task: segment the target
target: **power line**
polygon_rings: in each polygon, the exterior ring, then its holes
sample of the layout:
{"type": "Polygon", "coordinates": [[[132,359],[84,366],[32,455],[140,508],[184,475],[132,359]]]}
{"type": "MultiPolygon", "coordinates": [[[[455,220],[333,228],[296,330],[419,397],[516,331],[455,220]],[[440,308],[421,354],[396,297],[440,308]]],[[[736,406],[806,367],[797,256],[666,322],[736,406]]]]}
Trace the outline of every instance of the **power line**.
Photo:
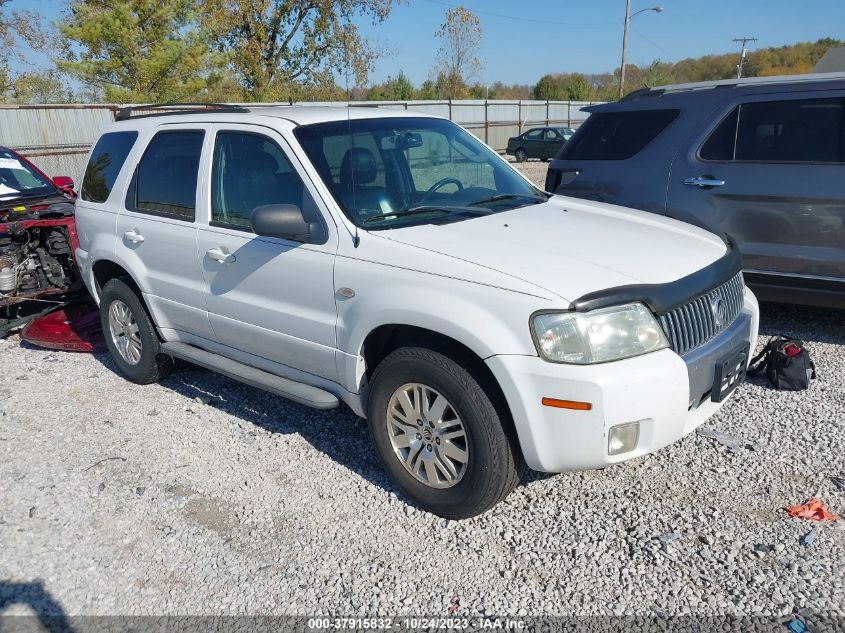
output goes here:
{"type": "MultiPolygon", "coordinates": [[[[530,23],[551,25],[568,26],[600,26],[615,25],[617,22],[597,22],[591,23],[565,22],[540,19],[536,19],[498,13],[480,10],[472,10],[473,13],[514,21],[526,22],[530,23]]],[[[439,0],[426,0],[430,3],[450,8],[456,8],[459,6],[439,0]]]]}
{"type": "Polygon", "coordinates": [[[674,56],[674,54],[646,36],[644,34],[633,27],[629,27],[631,31],[635,33],[641,38],[650,44],[657,49],[670,56],[674,56]]]}
{"type": "Polygon", "coordinates": [[[747,42],[756,42],[758,38],[752,37],[739,37],[733,39],[734,42],[742,44],[739,63],[737,65],[737,79],[740,79],[742,76],[743,67],[746,59],[747,53],[747,42]]]}

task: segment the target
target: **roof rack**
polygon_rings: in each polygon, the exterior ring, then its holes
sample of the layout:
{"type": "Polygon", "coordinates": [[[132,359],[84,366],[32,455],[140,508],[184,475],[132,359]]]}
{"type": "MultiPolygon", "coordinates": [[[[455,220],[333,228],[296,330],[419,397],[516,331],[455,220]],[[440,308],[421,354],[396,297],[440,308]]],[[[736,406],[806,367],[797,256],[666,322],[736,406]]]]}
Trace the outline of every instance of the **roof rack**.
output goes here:
{"type": "Polygon", "coordinates": [[[115,116],[115,121],[122,121],[137,118],[170,115],[193,114],[206,112],[225,113],[245,113],[250,111],[246,107],[222,103],[178,102],[180,103],[148,104],[143,104],[120,107],[115,116]],[[138,110],[146,113],[132,116],[138,110]],[[165,110],[160,112],[156,110],[165,110]]]}
{"type": "Polygon", "coordinates": [[[835,80],[845,80],[845,72],[834,72],[832,73],[816,73],[793,75],[754,77],[739,79],[731,79],[666,85],[654,87],[650,91],[659,91],[663,93],[690,90],[707,89],[721,87],[735,87],[749,85],[761,85],[826,81],[835,80]]]}

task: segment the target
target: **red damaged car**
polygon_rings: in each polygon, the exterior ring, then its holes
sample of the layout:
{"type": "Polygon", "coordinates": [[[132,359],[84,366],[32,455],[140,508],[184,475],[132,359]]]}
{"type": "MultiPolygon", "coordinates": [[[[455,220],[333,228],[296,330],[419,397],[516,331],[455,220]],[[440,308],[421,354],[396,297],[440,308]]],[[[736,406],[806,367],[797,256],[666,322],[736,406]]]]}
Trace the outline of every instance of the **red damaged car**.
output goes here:
{"type": "Polygon", "coordinates": [[[12,330],[43,314],[54,311],[81,296],[84,289],[74,259],[74,251],[78,244],[74,218],[74,202],[73,181],[67,177],[50,178],[25,158],[11,149],[0,147],[0,337],[5,337],[12,330]]]}

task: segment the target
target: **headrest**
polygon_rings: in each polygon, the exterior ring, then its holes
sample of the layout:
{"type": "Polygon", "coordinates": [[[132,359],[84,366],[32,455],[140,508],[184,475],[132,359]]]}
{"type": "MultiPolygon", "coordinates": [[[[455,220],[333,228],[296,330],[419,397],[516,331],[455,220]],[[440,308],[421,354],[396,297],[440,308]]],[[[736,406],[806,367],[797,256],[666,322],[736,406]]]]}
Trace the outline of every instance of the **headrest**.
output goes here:
{"type": "Polygon", "coordinates": [[[377,166],[375,158],[372,152],[365,148],[350,148],[344,155],[341,163],[340,174],[340,182],[343,187],[350,188],[354,185],[363,185],[371,183],[377,178],[377,166]]]}

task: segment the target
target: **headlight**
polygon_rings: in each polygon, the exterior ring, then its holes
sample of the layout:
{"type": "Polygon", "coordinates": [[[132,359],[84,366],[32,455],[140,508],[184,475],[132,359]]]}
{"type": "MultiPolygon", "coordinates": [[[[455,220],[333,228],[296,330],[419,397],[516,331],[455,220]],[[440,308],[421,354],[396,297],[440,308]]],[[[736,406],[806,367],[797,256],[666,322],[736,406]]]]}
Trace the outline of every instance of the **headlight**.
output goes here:
{"type": "Polygon", "coordinates": [[[662,330],[652,313],[640,302],[585,312],[561,312],[536,314],[532,320],[533,333],[539,354],[547,361],[576,364],[589,364],[605,362],[636,356],[667,347],[668,343],[662,330]]]}

